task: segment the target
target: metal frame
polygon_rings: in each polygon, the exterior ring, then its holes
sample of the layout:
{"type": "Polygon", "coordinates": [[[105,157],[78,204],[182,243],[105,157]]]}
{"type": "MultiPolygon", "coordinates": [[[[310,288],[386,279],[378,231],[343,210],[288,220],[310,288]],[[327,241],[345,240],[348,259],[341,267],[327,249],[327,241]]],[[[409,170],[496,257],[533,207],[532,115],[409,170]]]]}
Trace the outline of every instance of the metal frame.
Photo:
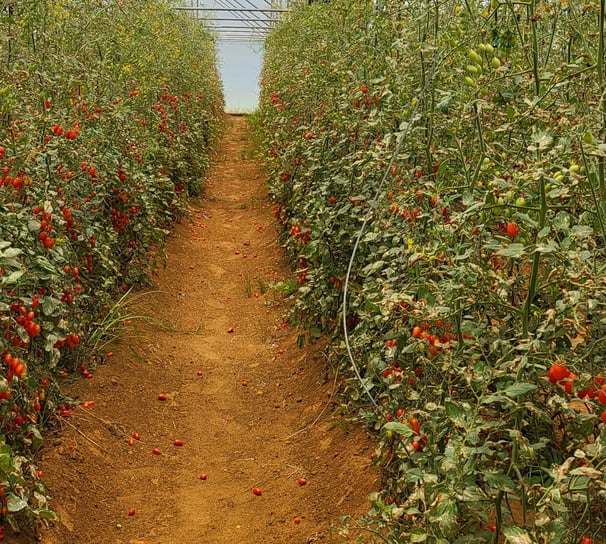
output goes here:
{"type": "MultiPolygon", "coordinates": [[[[174,10],[191,12],[194,17],[204,18],[217,33],[217,41],[223,41],[256,42],[264,40],[267,34],[280,19],[280,14],[288,12],[287,8],[277,7],[275,1],[266,0],[254,2],[250,0],[188,0],[189,6],[174,6],[174,10]],[[263,3],[269,7],[262,7],[263,3]]],[[[279,5],[288,5],[289,0],[279,0],[279,5]]]]}

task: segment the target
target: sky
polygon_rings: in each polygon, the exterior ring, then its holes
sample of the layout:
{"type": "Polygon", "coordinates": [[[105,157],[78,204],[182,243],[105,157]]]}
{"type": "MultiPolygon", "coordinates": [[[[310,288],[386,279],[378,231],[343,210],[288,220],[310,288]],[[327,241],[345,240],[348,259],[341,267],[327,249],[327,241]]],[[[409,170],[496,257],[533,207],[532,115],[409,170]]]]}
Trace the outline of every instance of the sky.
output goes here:
{"type": "Polygon", "coordinates": [[[195,12],[200,16],[208,17],[218,32],[217,49],[220,73],[223,83],[227,112],[252,112],[257,108],[259,96],[259,83],[263,54],[262,34],[251,30],[251,28],[263,28],[272,25],[267,19],[278,16],[272,13],[257,11],[272,6],[287,5],[289,0],[183,0],[182,4],[201,9],[195,12]],[[215,10],[209,12],[207,8],[215,10]]]}
{"type": "Polygon", "coordinates": [[[255,110],[258,104],[260,71],[262,63],[262,44],[258,43],[251,45],[250,43],[229,41],[219,41],[218,46],[219,69],[223,83],[227,112],[251,112],[255,110]]]}

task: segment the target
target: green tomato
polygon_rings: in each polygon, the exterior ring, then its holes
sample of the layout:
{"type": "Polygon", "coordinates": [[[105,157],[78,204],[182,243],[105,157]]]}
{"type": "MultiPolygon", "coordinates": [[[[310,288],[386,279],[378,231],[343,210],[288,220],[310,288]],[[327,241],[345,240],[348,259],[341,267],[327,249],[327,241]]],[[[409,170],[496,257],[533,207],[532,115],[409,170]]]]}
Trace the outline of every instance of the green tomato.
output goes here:
{"type": "Polygon", "coordinates": [[[480,55],[474,50],[470,49],[468,53],[469,58],[475,63],[477,64],[481,64],[482,63],[482,59],[480,55]]]}
{"type": "Polygon", "coordinates": [[[501,64],[501,63],[498,57],[493,57],[491,61],[491,64],[492,68],[496,70],[496,69],[500,68],[501,64]]]}
{"type": "Polygon", "coordinates": [[[468,76],[466,76],[463,81],[464,81],[464,84],[468,86],[474,86],[475,84],[475,83],[474,79],[468,76]]]}
{"type": "Polygon", "coordinates": [[[520,197],[517,198],[515,202],[516,206],[520,207],[524,207],[526,204],[525,198],[520,196],[520,197]]]}

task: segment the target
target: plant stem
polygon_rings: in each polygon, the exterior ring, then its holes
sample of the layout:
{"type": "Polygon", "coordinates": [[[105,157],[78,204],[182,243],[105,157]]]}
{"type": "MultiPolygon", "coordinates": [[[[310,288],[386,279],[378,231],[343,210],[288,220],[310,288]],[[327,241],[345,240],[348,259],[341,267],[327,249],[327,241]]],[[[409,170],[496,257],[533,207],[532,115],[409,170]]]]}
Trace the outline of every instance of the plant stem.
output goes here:
{"type": "MultiPolygon", "coordinates": [[[[529,330],[529,321],[532,304],[536,295],[539,268],[541,255],[540,252],[535,250],[533,256],[531,274],[529,282],[526,300],[522,310],[522,338],[528,338],[529,330]]],[[[545,184],[545,180],[542,174],[539,179],[539,190],[540,202],[538,231],[541,231],[545,226],[547,211],[547,204],[545,184]]]]}
{"type": "Polygon", "coordinates": [[[539,50],[537,34],[537,20],[535,10],[535,1],[533,0],[530,4],[530,15],[532,34],[532,57],[534,78],[535,94],[537,97],[541,95],[539,67],[539,50]]]}
{"type": "Polygon", "coordinates": [[[477,102],[474,102],[474,109],[476,125],[477,127],[480,146],[480,151],[483,157],[485,150],[485,146],[480,118],[479,108],[478,110],[477,102]]]}
{"type": "MultiPolygon", "coordinates": [[[[604,108],[606,107],[606,100],[604,82],[604,63],[605,43],[604,30],[606,14],[606,0],[600,0],[600,8],[598,24],[599,28],[598,51],[597,67],[598,73],[598,82],[601,98],[602,126],[603,140],[606,144],[606,112],[604,108]]],[[[604,157],[598,157],[598,172],[599,192],[600,196],[604,196],[605,182],[605,161],[604,157]]]]}

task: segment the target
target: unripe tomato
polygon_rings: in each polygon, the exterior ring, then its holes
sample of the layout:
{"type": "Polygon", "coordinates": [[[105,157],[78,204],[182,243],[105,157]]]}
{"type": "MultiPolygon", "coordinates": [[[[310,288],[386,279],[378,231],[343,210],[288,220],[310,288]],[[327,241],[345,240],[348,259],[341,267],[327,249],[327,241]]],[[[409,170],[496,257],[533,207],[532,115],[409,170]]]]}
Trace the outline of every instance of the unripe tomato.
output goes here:
{"type": "Polygon", "coordinates": [[[482,60],[481,56],[474,50],[470,49],[468,53],[469,58],[475,63],[477,64],[481,64],[482,60]]]}

